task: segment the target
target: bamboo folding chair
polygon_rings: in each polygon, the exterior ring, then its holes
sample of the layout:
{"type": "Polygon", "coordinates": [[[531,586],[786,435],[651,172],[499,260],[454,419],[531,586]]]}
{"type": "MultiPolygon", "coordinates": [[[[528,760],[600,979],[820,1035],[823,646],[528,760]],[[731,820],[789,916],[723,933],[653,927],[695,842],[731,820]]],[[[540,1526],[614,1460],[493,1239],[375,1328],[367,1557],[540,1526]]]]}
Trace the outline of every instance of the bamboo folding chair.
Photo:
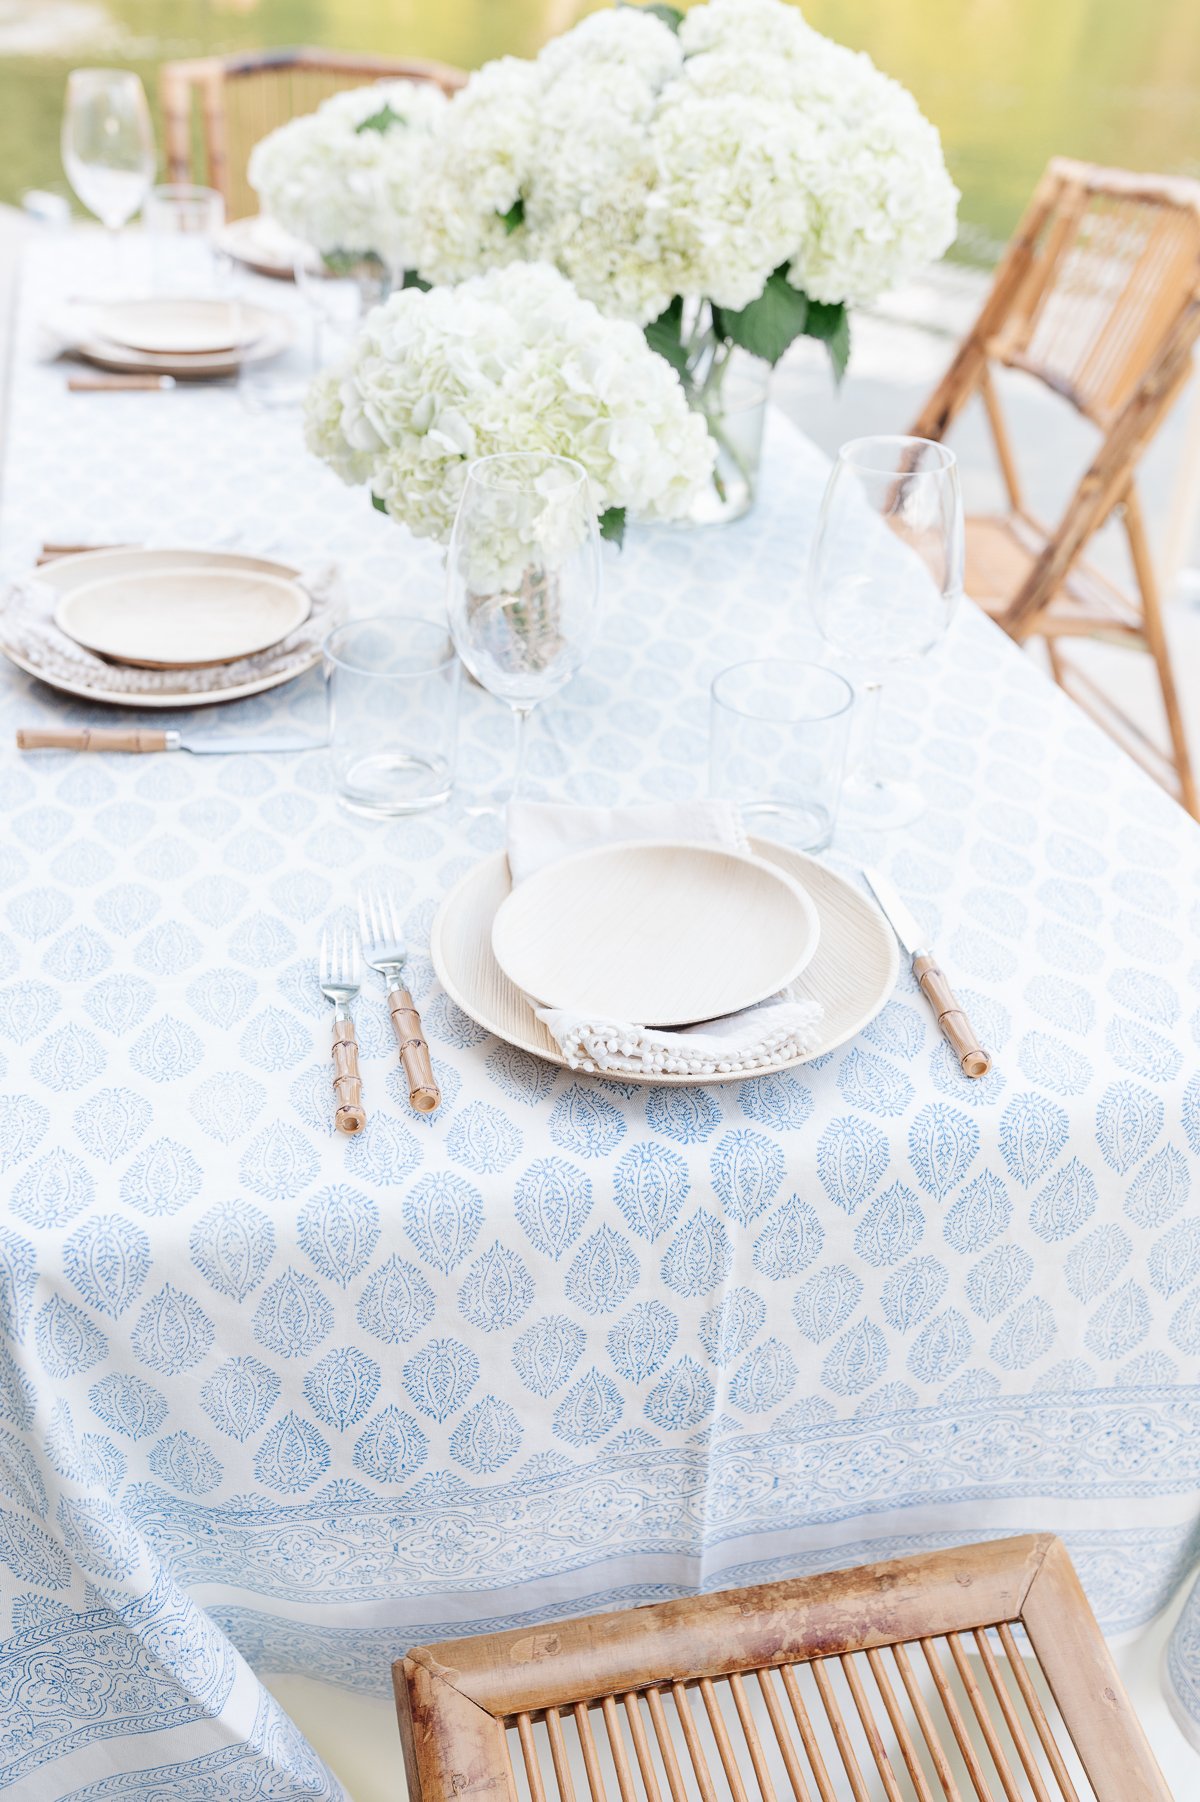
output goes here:
{"type": "Polygon", "coordinates": [[[575,1802],[576,1782],[592,1802],[747,1801],[844,1802],[942,1802],[1172,1802],[1062,1543],[1050,1536],[1028,1536],[827,1574],[417,1648],[393,1667],[410,1802],[548,1802],[575,1802]],[[1022,1628],[1049,1692],[1044,1704],[1013,1634],[1022,1628]]]}
{"type": "Polygon", "coordinates": [[[159,80],[169,181],[186,183],[197,179],[223,193],[230,219],[257,211],[259,201],[245,178],[250,149],[266,134],[289,119],[311,111],[333,93],[391,77],[433,82],[449,95],[464,84],[466,73],[441,63],[307,48],[290,49],[164,63],[159,80]]]}
{"type": "Polygon", "coordinates": [[[1137,464],[1190,374],[1192,348],[1200,332],[1200,182],[1142,177],[1056,158],[1050,164],[1002,260],[978,318],[912,429],[917,436],[941,439],[974,393],[983,400],[1008,499],[1007,514],[967,520],[967,592],[1018,641],[1043,637],[1054,676],[1145,768],[1198,817],[1197,791],[1162,619],[1161,599],[1135,482],[1137,464]],[[1056,527],[1045,526],[1025,506],[1013,449],[991,371],[996,364],[1037,377],[1100,431],[1102,440],[1056,527]],[[1148,651],[1154,662],[1169,734],[1169,753],[1153,742],[1101,686],[1064,655],[1063,641],[1088,637],[1148,651]],[[1097,530],[1118,513],[1127,536],[1136,592],[1131,595],[1083,560],[1083,552],[1097,530]]]}

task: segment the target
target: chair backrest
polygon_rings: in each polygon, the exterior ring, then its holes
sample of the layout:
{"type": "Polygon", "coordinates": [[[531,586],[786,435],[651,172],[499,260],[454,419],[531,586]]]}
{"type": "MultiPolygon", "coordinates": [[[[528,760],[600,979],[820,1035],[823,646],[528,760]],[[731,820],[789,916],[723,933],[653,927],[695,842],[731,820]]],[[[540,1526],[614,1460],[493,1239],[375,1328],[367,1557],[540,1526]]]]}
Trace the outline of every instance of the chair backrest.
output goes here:
{"type": "Polygon", "coordinates": [[[1087,541],[1130,492],[1138,463],[1191,372],[1193,347],[1200,334],[1200,181],[1145,177],[1054,158],[1004,255],[980,314],[912,428],[913,435],[941,440],[972,396],[982,394],[1012,510],[1044,534],[1044,548],[1000,621],[1018,636],[1024,635],[1055,596],[1087,541]],[[990,371],[994,362],[1039,378],[1100,429],[1101,442],[1055,529],[1048,529],[1025,510],[1014,455],[990,371]]]}
{"type": "Polygon", "coordinates": [[[169,180],[183,182],[198,180],[221,191],[230,219],[257,211],[257,199],[246,179],[246,165],[253,145],[286,120],[311,111],[333,93],[391,77],[433,82],[449,95],[466,81],[465,72],[439,63],[294,47],[222,58],[214,57],[166,63],[159,73],[169,180]]]}
{"type": "Polygon", "coordinates": [[[798,1802],[905,1801],[994,1802],[1171,1802],[1167,1789],[1064,1549],[1054,1537],[1004,1540],[808,1578],[416,1648],[393,1668],[410,1801],[574,1802],[577,1777],[594,1802],[649,1802],[792,1797],[798,1802]],[[1022,1631],[1049,1690],[1044,1702],[1014,1637],[1022,1631]]]}
{"type": "Polygon", "coordinates": [[[1200,296],[1200,181],[1131,175],[1059,158],[1051,161],[1001,261],[982,311],[922,417],[938,437],[980,382],[988,360],[1022,369],[1042,380],[1100,427],[1108,430],[1170,348],[1181,321],[1200,296]]]}

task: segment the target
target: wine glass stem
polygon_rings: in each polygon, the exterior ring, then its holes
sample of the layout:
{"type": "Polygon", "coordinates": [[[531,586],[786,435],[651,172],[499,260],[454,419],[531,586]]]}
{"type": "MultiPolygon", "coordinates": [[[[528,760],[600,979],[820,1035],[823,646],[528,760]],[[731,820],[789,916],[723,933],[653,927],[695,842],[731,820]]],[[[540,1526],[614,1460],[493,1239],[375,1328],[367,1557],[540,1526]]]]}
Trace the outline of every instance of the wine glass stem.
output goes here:
{"type": "Polygon", "coordinates": [[[121,226],[111,226],[105,222],[105,232],[111,291],[114,297],[122,298],[124,293],[123,275],[124,271],[123,234],[121,226]]]}
{"type": "Polygon", "coordinates": [[[514,769],[510,799],[518,799],[523,782],[528,734],[528,720],[533,708],[531,704],[513,706],[515,726],[514,753],[514,769]]]}
{"type": "Polygon", "coordinates": [[[883,687],[882,679],[873,679],[864,683],[861,690],[863,713],[863,721],[861,743],[860,775],[863,782],[869,784],[878,784],[883,780],[878,767],[877,747],[879,718],[883,687]]]}

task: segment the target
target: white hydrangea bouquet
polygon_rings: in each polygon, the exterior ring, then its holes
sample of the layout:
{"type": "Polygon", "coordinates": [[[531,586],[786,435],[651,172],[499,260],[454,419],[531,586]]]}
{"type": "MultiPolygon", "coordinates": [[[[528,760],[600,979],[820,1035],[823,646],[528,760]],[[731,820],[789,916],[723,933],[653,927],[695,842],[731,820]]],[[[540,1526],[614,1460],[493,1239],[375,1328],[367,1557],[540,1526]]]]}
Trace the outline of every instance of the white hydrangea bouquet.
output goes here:
{"type": "Polygon", "coordinates": [[[423,188],[422,165],[449,104],[440,89],[431,82],[395,80],[334,94],[313,113],[292,119],[261,140],[251,151],[247,174],[265,212],[295,237],[315,250],[332,273],[353,275],[368,260],[394,284],[414,266],[415,209],[423,188]]]}
{"type": "Polygon", "coordinates": [[[839,377],[849,356],[848,314],[944,251],[954,237],[957,195],[944,164],[938,135],[910,94],[860,55],[821,36],[784,0],[707,0],[684,15],[665,4],[600,11],[552,42],[532,61],[506,57],[479,70],[453,99],[429,150],[414,249],[416,266],[429,281],[454,282],[492,266],[530,260],[550,262],[605,313],[635,322],[678,371],[721,442],[728,364],[739,350],[772,366],[801,333],[825,341],[839,377]]]}
{"type": "Polygon", "coordinates": [[[494,452],[544,451],[573,457],[588,474],[602,534],[620,541],[627,513],[658,520],[684,517],[712,470],[714,450],[702,419],[690,409],[678,377],[631,322],[607,318],[548,265],[531,264],[493,270],[452,287],[402,290],[367,316],[342,363],[315,378],[306,406],[306,444],[349,484],[368,484],[375,505],[420,536],[448,542],[470,460],[494,452]]]}

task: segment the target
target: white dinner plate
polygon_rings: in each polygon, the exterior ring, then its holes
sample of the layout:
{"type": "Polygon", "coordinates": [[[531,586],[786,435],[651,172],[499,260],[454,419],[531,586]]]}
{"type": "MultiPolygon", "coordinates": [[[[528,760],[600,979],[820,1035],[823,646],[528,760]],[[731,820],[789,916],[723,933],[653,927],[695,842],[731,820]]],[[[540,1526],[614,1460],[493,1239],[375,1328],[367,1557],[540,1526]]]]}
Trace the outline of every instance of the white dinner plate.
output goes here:
{"type": "MultiPolygon", "coordinates": [[[[323,660],[320,645],[300,650],[265,672],[242,681],[221,683],[214,678],[211,687],[185,686],[170,688],[147,672],[146,687],[110,687],[100,670],[85,677],[64,671],[57,663],[52,644],[11,643],[5,632],[5,615],[0,606],[0,650],[16,667],[60,692],[93,703],[155,711],[192,708],[248,698],[282,686],[316,667],[323,660]]],[[[157,555],[138,546],[84,552],[54,559],[37,570],[37,579],[61,597],[101,576],[139,570],[146,556],[157,555]]],[[[210,567],[236,566],[299,582],[300,571],[293,566],[230,552],[174,551],[175,558],[210,567]]]]}
{"type": "MultiPolygon", "coordinates": [[[[815,953],[793,986],[797,996],[819,1002],[823,1011],[809,1051],[763,1067],[758,1076],[765,1076],[819,1058],[857,1035],[873,1019],[893,993],[900,965],[897,938],[872,902],[848,881],[809,856],[765,840],[751,839],[752,852],[803,888],[816,909],[821,932],[815,953]]],[[[484,1029],[517,1048],[564,1068],[568,1066],[559,1046],[536,1015],[532,1002],[502,971],[491,948],[492,924],[511,887],[506,853],[498,852],[470,870],[443,901],[431,933],[431,959],[448,998],[484,1029]]],[[[657,1073],[644,1076],[623,1072],[612,1080],[695,1087],[695,1076],[657,1073]]],[[[747,1081],[744,1075],[723,1080],[747,1081]]]]}
{"type": "Polygon", "coordinates": [[[217,241],[220,248],[231,257],[257,273],[277,279],[290,281],[294,279],[295,258],[301,243],[268,215],[258,213],[229,222],[219,235],[217,241]]]}
{"type": "Polygon", "coordinates": [[[137,566],[101,574],[65,593],[58,602],[54,618],[60,630],[86,648],[109,660],[149,669],[187,669],[220,665],[266,650],[296,630],[310,614],[311,600],[306,590],[290,577],[256,568],[250,561],[222,566],[195,561],[177,553],[145,551],[137,566]]]}
{"type": "Polygon", "coordinates": [[[92,321],[99,336],[122,348],[165,355],[192,355],[239,351],[261,338],[270,316],[260,308],[244,307],[227,300],[207,298],[166,297],[110,303],[96,308],[92,321]]]}
{"type": "Polygon", "coordinates": [[[541,1004],[580,1015],[663,1027],[693,1024],[727,1015],[766,999],[790,983],[813,956],[820,933],[816,910],[804,891],[776,867],[757,858],[700,844],[632,842],[595,848],[557,861],[522,882],[499,909],[492,930],[492,947],[499,965],[516,985],[541,1004]]]}
{"type": "Polygon", "coordinates": [[[264,308],[245,308],[246,312],[258,316],[253,323],[262,330],[251,341],[239,348],[189,353],[146,351],[118,344],[97,328],[97,309],[76,305],[55,315],[49,320],[49,331],[65,352],[102,368],[123,373],[149,373],[171,375],[180,380],[218,378],[235,374],[242,365],[266,361],[289,349],[295,340],[294,322],[283,314],[264,308]]]}

